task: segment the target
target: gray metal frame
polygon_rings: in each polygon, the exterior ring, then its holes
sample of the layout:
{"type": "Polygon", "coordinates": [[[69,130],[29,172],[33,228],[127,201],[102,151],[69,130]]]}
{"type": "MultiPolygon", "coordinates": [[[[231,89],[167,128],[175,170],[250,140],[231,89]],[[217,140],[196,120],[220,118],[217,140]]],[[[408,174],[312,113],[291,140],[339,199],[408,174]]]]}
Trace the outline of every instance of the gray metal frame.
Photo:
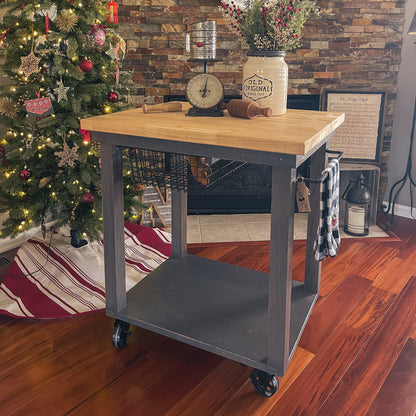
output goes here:
{"type": "Polygon", "coordinates": [[[325,166],[326,158],[325,152],[329,136],[307,155],[300,156],[162,140],[145,137],[92,132],[94,140],[101,142],[103,200],[106,301],[106,312],[110,316],[170,337],[278,376],[284,375],[319,292],[320,272],[320,263],[315,261],[313,254],[313,243],[319,222],[319,184],[311,184],[311,212],[308,219],[305,284],[292,281],[292,262],[296,168],[311,155],[311,176],[319,177],[325,166]],[[165,262],[126,293],[125,276],[123,218],[122,149],[120,145],[183,154],[209,156],[268,165],[272,166],[270,269],[268,274],[187,254],[186,227],[187,215],[187,194],[181,191],[172,191],[172,257],[165,262]]]}

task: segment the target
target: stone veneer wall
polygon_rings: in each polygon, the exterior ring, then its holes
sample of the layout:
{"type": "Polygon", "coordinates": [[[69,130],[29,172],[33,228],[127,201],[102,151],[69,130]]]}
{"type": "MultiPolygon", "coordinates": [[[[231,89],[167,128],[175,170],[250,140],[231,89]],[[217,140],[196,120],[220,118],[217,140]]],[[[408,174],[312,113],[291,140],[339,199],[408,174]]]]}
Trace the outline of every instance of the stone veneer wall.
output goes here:
{"type": "MultiPolygon", "coordinates": [[[[295,52],[287,53],[286,60],[289,66],[289,94],[320,94],[323,89],[330,88],[341,90],[350,89],[358,91],[386,91],[387,98],[380,155],[381,176],[379,194],[379,205],[384,195],[387,182],[387,165],[391,136],[400,60],[405,7],[405,1],[369,0],[320,0],[321,16],[310,18],[304,31],[303,47],[295,52]]],[[[186,25],[205,20],[217,20],[217,56],[223,60],[210,65],[210,72],[216,75],[223,81],[226,95],[241,94],[242,68],[247,51],[242,49],[239,39],[227,27],[218,8],[219,0],[120,0],[119,5],[119,33],[127,42],[127,55],[122,68],[132,71],[131,97],[133,102],[161,103],[164,95],[184,95],[186,82],[197,72],[203,72],[202,64],[190,63],[184,49],[186,25]]]]}

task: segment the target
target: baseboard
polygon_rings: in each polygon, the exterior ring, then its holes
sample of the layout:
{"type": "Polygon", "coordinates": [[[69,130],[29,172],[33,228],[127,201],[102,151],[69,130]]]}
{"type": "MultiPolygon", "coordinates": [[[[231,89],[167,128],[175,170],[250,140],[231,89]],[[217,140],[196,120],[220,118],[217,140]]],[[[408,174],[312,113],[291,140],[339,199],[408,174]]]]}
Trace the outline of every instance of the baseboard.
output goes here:
{"type": "MultiPolygon", "coordinates": [[[[416,208],[412,208],[414,209],[412,211],[410,206],[401,205],[399,204],[395,204],[394,211],[394,215],[400,216],[405,218],[416,219],[416,208]]],[[[383,205],[388,208],[388,203],[387,201],[383,201],[383,205]]],[[[391,213],[391,210],[387,213],[391,213]]]]}

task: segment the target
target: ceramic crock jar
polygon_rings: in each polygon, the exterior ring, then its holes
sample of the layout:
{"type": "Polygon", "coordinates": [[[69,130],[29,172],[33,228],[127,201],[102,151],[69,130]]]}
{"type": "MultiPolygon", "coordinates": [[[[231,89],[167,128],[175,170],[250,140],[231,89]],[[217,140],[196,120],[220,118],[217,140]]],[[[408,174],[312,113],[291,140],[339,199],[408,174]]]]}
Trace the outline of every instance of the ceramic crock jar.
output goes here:
{"type": "Polygon", "coordinates": [[[271,107],[273,116],[281,115],[286,113],[287,105],[288,71],[288,67],[284,59],[286,53],[283,51],[249,51],[247,54],[247,60],[243,67],[242,95],[243,99],[256,101],[262,107],[271,107]]]}

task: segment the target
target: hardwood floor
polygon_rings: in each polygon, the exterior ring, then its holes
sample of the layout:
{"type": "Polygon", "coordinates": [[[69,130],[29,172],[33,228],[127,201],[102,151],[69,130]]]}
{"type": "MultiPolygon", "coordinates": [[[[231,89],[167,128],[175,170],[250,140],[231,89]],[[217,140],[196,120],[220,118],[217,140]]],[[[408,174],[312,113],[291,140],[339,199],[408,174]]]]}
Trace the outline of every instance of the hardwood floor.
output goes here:
{"type": "MultiPolygon", "coordinates": [[[[323,261],[322,290],[285,377],[279,379],[280,388],[272,398],[264,398],[255,392],[249,379],[251,368],[133,326],[127,347],[118,351],[112,347],[113,320],[101,312],[67,320],[47,322],[34,322],[0,316],[0,416],[65,415],[212,416],[342,416],[414,416],[416,411],[416,221],[396,217],[393,231],[399,238],[366,240],[362,239],[343,240],[338,256],[323,261]]],[[[188,251],[202,256],[264,271],[268,269],[268,243],[225,243],[192,245],[188,251]]],[[[305,242],[297,242],[294,247],[293,278],[302,279],[305,242]]]]}

